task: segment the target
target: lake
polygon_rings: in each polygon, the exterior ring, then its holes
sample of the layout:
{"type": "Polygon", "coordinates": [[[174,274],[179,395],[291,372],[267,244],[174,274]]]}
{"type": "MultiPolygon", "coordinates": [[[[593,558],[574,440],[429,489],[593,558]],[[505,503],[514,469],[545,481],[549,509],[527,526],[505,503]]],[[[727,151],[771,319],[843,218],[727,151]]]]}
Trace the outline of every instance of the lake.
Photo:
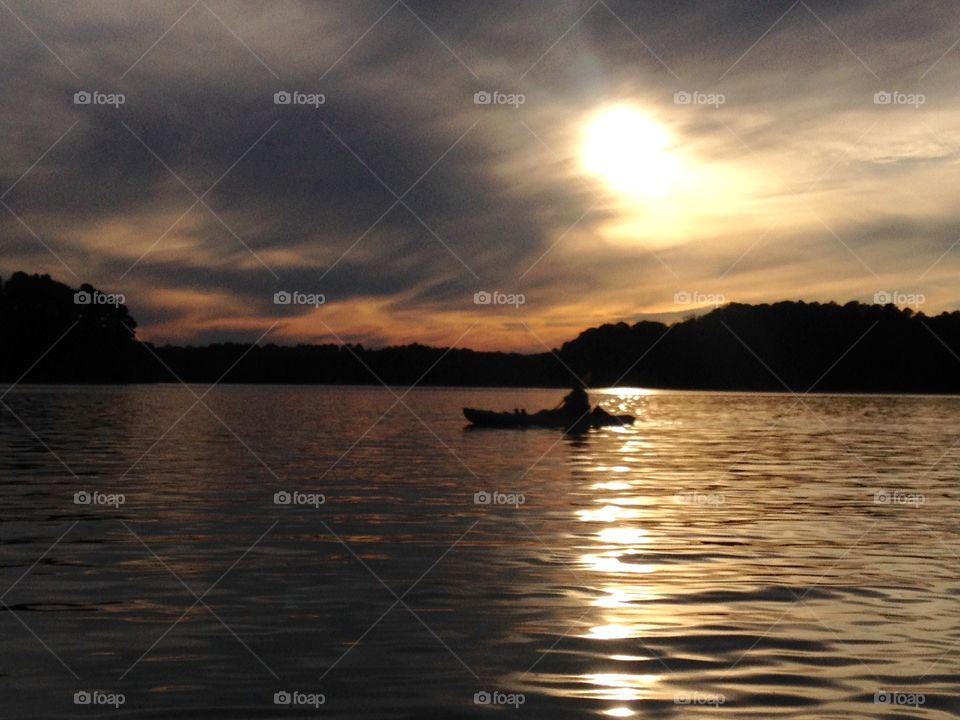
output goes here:
{"type": "Polygon", "coordinates": [[[552,408],[562,393],[544,390],[385,388],[216,386],[168,387],[17,387],[0,406],[0,716],[7,718],[127,717],[266,718],[312,715],[335,718],[722,718],[960,718],[960,494],[958,488],[960,398],[746,394],[610,390],[591,393],[608,411],[636,415],[637,423],[569,438],[550,430],[465,430],[460,408],[552,408]]]}

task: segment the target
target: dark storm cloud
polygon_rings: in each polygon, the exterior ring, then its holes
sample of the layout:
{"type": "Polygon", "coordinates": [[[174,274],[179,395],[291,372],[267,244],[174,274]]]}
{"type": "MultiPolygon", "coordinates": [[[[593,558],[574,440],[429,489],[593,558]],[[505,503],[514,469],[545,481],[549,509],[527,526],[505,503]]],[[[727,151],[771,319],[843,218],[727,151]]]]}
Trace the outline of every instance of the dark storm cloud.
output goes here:
{"type": "MultiPolygon", "coordinates": [[[[78,120],[70,138],[52,153],[47,164],[22,183],[10,197],[11,207],[25,213],[68,214],[80,221],[107,214],[133,214],[162,209],[175,219],[194,199],[173,175],[200,195],[275,122],[276,126],[207,197],[208,203],[257,251],[272,247],[323,246],[334,252],[349,247],[395,200],[401,194],[481,118],[469,102],[477,83],[414,17],[399,9],[373,31],[378,33],[346,59],[320,84],[316,67],[285,70],[279,82],[208,16],[201,36],[195,29],[172,32],[121,81],[108,82],[109,73],[99,71],[92,86],[126,94],[122,108],[76,108],[71,95],[81,85],[65,72],[59,81],[32,89],[57,110],[42,120],[52,132],[78,120]],[[275,106],[272,94],[280,89],[324,92],[328,102],[319,110],[275,106]]],[[[484,267],[501,243],[507,260],[538,251],[539,234],[523,205],[498,192],[483,169],[489,158],[486,150],[466,139],[425,176],[406,201],[427,224],[420,233],[437,232],[466,263],[484,267]],[[482,229],[486,238],[450,229],[468,227],[472,208],[479,216],[502,218],[482,229]]],[[[122,31],[104,31],[116,40],[130,32],[128,46],[142,47],[150,37],[124,22],[122,31]]],[[[401,205],[381,222],[386,231],[408,221],[409,213],[401,205]]],[[[434,239],[420,245],[432,255],[447,253],[434,239]]],[[[119,70],[132,54],[116,51],[113,66],[119,70]]]]}

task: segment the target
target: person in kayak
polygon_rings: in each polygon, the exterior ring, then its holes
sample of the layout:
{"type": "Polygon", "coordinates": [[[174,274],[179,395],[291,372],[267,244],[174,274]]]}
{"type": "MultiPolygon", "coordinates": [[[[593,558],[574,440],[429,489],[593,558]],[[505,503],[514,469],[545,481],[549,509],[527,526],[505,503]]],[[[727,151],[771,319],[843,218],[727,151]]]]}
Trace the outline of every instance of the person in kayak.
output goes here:
{"type": "Polygon", "coordinates": [[[591,409],[589,398],[582,384],[578,384],[573,387],[570,393],[564,397],[559,407],[568,415],[574,418],[580,418],[589,413],[591,409]]]}

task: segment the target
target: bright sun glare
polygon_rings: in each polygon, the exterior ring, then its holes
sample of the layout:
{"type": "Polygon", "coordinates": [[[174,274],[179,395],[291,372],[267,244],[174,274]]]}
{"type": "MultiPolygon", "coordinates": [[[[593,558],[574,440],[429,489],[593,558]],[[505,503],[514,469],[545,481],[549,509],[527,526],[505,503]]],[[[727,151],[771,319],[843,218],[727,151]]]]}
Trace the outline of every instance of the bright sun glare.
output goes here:
{"type": "Polygon", "coordinates": [[[670,150],[670,134],[665,128],[640,111],[621,105],[599,113],[586,127],[585,138],[581,151],[581,164],[585,171],[602,179],[614,190],[633,197],[659,198],[667,193],[676,182],[679,174],[679,160],[670,150]]]}

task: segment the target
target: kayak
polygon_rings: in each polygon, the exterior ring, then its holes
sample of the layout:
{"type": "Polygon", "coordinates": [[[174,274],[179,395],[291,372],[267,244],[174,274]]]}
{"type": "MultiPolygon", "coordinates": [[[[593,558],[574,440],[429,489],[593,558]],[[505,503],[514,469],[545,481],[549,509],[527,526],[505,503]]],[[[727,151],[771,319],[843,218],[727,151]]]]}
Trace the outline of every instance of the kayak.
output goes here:
{"type": "Polygon", "coordinates": [[[635,417],[628,415],[612,415],[598,407],[580,418],[574,418],[560,410],[546,410],[531,414],[523,412],[501,412],[464,408],[463,413],[467,420],[475,427],[502,428],[525,428],[529,427],[554,428],[577,431],[597,427],[633,424],[635,417]]]}

